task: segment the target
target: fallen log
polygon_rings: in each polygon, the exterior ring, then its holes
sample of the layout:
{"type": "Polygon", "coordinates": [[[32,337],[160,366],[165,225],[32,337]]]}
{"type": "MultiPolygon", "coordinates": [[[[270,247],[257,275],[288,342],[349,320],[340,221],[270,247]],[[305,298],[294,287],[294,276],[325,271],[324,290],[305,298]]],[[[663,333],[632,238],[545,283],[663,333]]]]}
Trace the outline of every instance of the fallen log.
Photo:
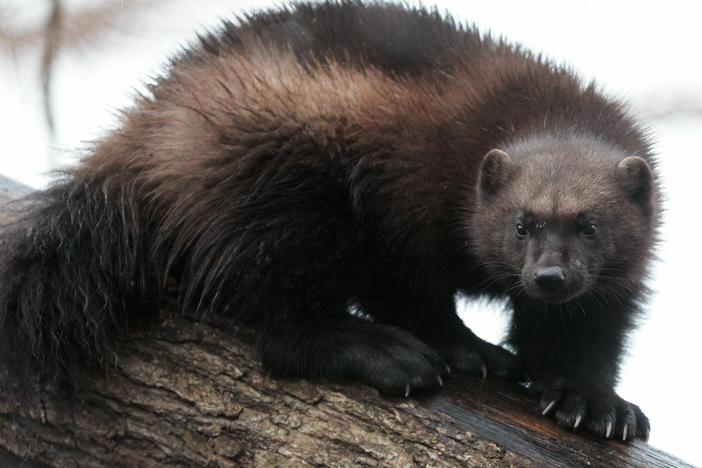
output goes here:
{"type": "MultiPolygon", "coordinates": [[[[517,385],[491,378],[482,380],[466,376],[453,376],[439,394],[421,399],[387,399],[368,387],[327,382],[276,380],[264,374],[251,348],[252,334],[223,319],[198,320],[169,312],[166,306],[157,325],[120,338],[115,364],[88,382],[72,400],[39,390],[33,395],[21,395],[12,382],[0,373],[0,449],[0,463],[22,463],[26,466],[151,466],[340,466],[511,466],[558,467],[691,466],[642,442],[626,445],[567,432],[535,412],[536,403],[517,385]]],[[[10,180],[0,177],[0,226],[12,215],[5,202],[28,191],[10,180]]]]}

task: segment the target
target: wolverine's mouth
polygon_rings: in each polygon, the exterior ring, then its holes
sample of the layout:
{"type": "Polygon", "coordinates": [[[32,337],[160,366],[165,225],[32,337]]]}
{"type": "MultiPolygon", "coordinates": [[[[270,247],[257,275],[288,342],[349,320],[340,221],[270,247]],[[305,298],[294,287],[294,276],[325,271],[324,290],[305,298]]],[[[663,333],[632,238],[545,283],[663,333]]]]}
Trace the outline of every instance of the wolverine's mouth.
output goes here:
{"type": "Polygon", "coordinates": [[[532,296],[544,302],[557,305],[562,304],[569,302],[577,297],[577,295],[570,294],[568,295],[551,295],[535,294],[537,295],[532,294],[532,296]]]}
{"type": "Polygon", "coordinates": [[[556,265],[533,268],[525,268],[521,275],[522,283],[527,294],[533,298],[545,303],[552,304],[565,304],[575,299],[579,296],[584,293],[587,288],[587,283],[579,272],[556,265]]]}
{"type": "Polygon", "coordinates": [[[526,289],[527,293],[532,297],[546,303],[551,304],[558,305],[567,303],[579,297],[582,293],[582,288],[563,290],[555,292],[549,292],[545,291],[540,288],[527,286],[526,289]]]}

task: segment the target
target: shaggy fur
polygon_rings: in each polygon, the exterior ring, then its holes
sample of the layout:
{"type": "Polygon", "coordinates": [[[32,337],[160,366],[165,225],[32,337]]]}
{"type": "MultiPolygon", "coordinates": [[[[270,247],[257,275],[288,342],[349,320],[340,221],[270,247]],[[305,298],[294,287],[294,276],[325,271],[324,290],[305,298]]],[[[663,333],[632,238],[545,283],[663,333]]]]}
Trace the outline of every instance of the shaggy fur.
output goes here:
{"type": "Polygon", "coordinates": [[[3,231],[0,264],[0,353],[3,363],[18,376],[50,384],[76,384],[86,368],[114,363],[113,338],[155,315],[169,278],[179,279],[183,310],[232,315],[256,328],[258,349],[265,368],[277,375],[358,380],[391,394],[413,394],[438,388],[449,371],[522,378],[525,371],[542,398],[542,412],[552,414],[564,426],[628,440],[648,437],[648,421],[639,408],[619,398],[613,391],[624,340],[645,291],[643,282],[658,220],[658,195],[648,141],[624,108],[566,70],[514,46],[482,35],[434,12],[391,5],[344,1],[294,7],[250,15],[206,37],[173,61],[167,73],[125,113],[120,127],[95,145],[88,157],[45,191],[34,195],[23,217],[3,231]],[[456,316],[455,293],[509,298],[515,312],[509,339],[517,355],[478,339],[456,316]]]}

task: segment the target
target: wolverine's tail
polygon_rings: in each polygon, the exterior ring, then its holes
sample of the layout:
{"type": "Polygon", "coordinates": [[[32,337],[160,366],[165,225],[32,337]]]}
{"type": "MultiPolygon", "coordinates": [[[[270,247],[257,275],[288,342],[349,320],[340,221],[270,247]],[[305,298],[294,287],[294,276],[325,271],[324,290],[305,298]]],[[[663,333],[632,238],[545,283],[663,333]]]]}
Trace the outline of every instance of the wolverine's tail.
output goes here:
{"type": "Polygon", "coordinates": [[[10,371],[9,375],[24,382],[39,380],[44,384],[74,383],[89,363],[104,365],[114,359],[112,351],[114,335],[130,321],[128,311],[136,311],[141,315],[152,309],[160,293],[160,284],[153,270],[143,217],[134,195],[128,187],[117,187],[97,178],[83,178],[70,176],[48,189],[19,202],[22,206],[20,216],[0,230],[0,364],[10,371]],[[137,307],[129,301],[139,301],[137,307]]]}

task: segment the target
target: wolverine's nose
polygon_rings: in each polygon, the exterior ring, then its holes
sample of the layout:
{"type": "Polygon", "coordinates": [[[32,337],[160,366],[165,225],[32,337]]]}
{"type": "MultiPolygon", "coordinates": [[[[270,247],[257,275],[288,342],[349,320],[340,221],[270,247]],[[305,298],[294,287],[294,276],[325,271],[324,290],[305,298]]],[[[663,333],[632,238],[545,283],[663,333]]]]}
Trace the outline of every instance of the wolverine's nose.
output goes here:
{"type": "Polygon", "coordinates": [[[551,266],[538,269],[535,274],[534,279],[537,285],[543,289],[549,291],[556,291],[564,285],[565,281],[565,275],[562,268],[557,266],[551,266]]]}

